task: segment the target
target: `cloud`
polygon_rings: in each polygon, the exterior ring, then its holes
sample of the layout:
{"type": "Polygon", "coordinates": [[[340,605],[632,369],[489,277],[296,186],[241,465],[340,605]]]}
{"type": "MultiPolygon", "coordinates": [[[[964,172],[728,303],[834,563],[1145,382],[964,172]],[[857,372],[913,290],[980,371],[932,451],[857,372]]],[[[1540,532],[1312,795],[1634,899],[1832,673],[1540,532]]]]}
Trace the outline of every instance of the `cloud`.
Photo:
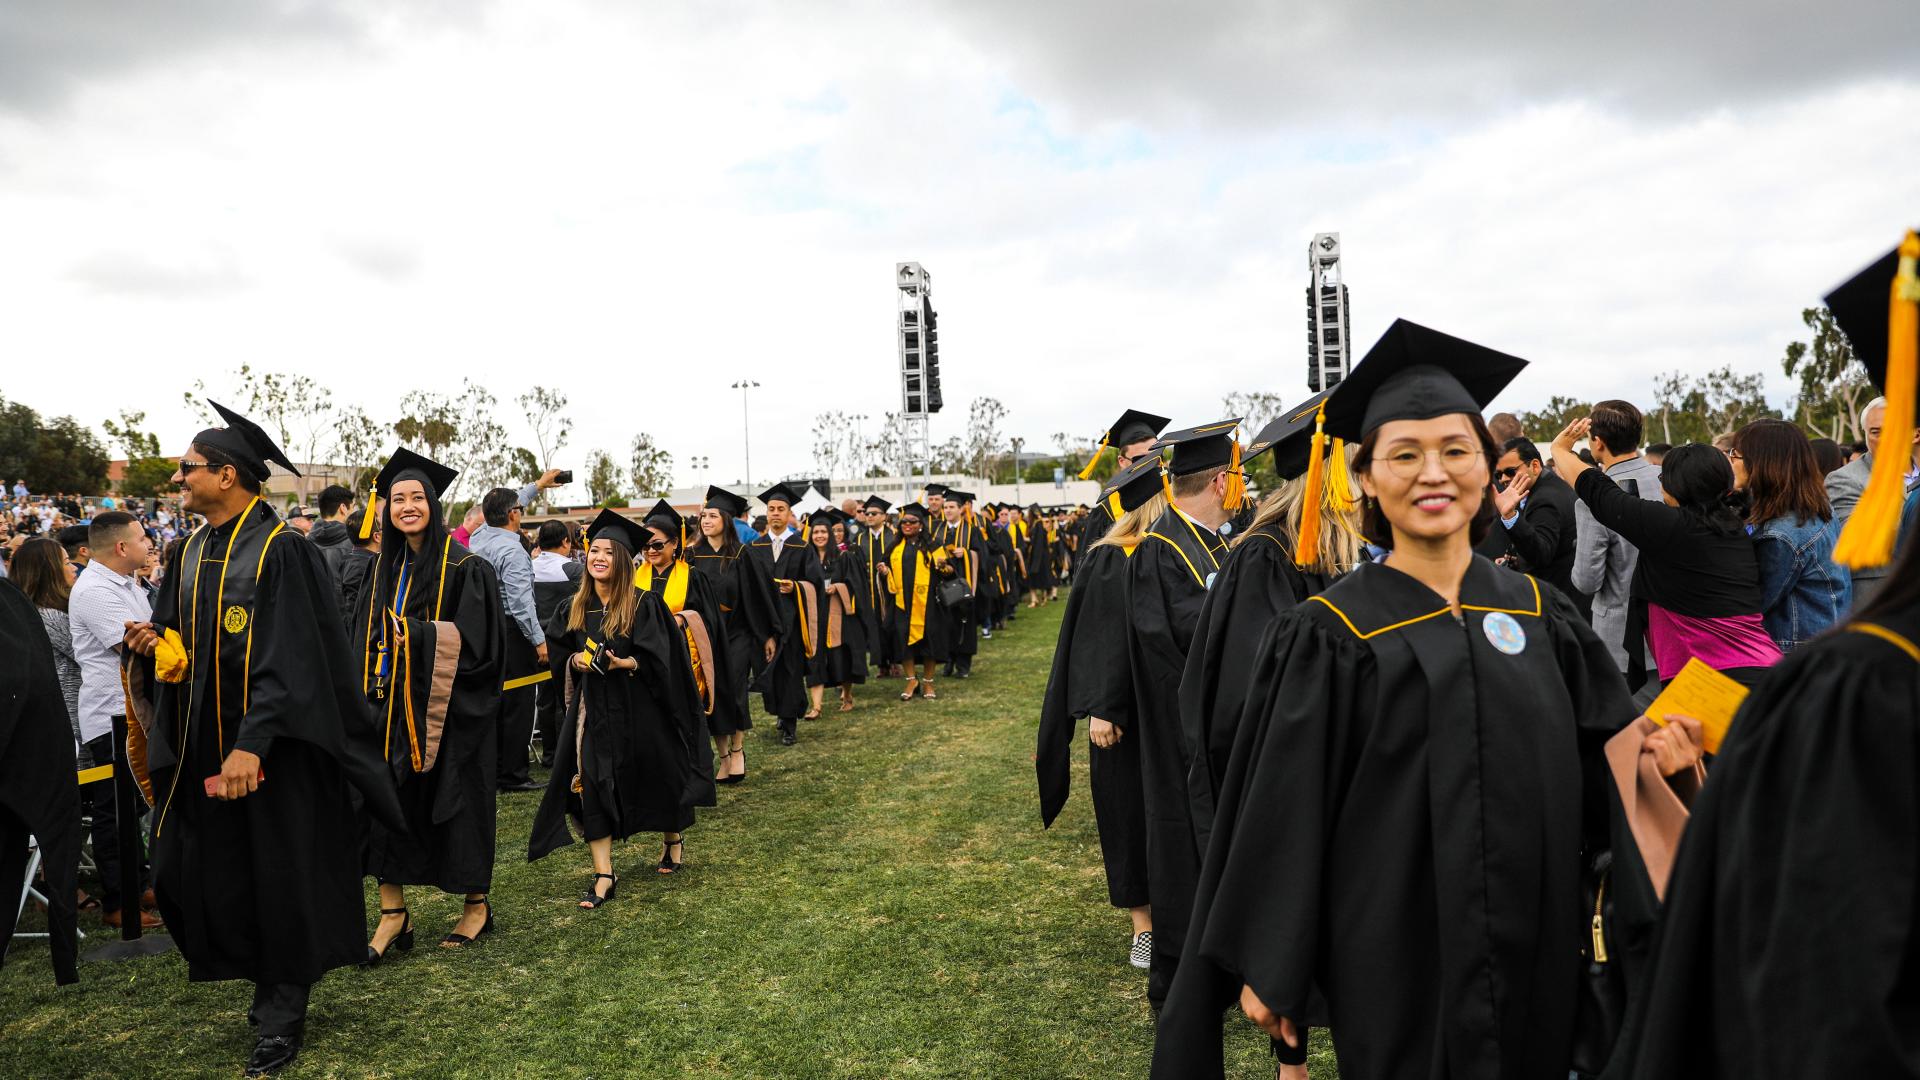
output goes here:
{"type": "Polygon", "coordinates": [[[229,258],[220,258],[198,261],[161,261],[143,252],[99,252],[82,260],[69,269],[67,277],[96,293],[138,298],[176,299],[216,297],[236,292],[248,286],[248,279],[229,258]]]}
{"type": "Polygon", "coordinates": [[[400,282],[413,276],[418,269],[421,261],[419,252],[412,246],[388,240],[361,239],[337,241],[335,247],[340,257],[353,267],[370,276],[390,282],[400,282]]]}

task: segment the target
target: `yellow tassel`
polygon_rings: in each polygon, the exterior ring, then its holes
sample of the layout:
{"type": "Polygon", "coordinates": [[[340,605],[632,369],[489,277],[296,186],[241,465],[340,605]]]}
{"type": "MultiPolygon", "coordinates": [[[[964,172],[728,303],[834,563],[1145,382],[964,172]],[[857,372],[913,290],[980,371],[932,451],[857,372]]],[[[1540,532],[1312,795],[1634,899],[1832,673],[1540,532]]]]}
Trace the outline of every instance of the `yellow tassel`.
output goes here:
{"type": "Polygon", "coordinates": [[[1326,505],[1331,509],[1343,515],[1351,512],[1355,505],[1351,479],[1351,471],[1347,463],[1344,440],[1337,437],[1331,440],[1330,459],[1328,463],[1327,496],[1326,505]]]}
{"type": "Polygon", "coordinates": [[[1174,496],[1171,489],[1170,482],[1170,472],[1163,467],[1160,474],[1162,482],[1163,493],[1170,506],[1174,503],[1174,496]]]}
{"type": "Polygon", "coordinates": [[[1225,496],[1225,508],[1230,511],[1239,511],[1245,503],[1246,489],[1244,474],[1241,467],[1241,445],[1234,439],[1232,445],[1225,496]]]}
{"type": "Polygon", "coordinates": [[[1301,523],[1295,546],[1294,560],[1296,567],[1305,568],[1317,561],[1322,524],[1321,520],[1325,483],[1327,437],[1324,432],[1324,401],[1316,412],[1315,429],[1311,444],[1309,465],[1302,500],[1301,523]]]}
{"type": "Polygon", "coordinates": [[[359,530],[359,538],[363,540],[370,539],[375,516],[375,508],[378,497],[378,489],[376,485],[370,489],[359,530]]]}
{"type": "Polygon", "coordinates": [[[1103,434],[1099,445],[1077,477],[1082,481],[1090,479],[1096,465],[1109,445],[1110,432],[1103,434]]]}
{"type": "Polygon", "coordinates": [[[1909,231],[1898,250],[1898,268],[1890,289],[1889,326],[1884,393],[1887,406],[1869,480],[1835,546],[1834,562],[1852,569],[1879,567],[1891,560],[1905,497],[1904,477],[1909,464],[1915,421],[1917,368],[1920,362],[1916,355],[1916,327],[1920,325],[1920,273],[1915,272],[1920,256],[1920,236],[1909,231]]]}

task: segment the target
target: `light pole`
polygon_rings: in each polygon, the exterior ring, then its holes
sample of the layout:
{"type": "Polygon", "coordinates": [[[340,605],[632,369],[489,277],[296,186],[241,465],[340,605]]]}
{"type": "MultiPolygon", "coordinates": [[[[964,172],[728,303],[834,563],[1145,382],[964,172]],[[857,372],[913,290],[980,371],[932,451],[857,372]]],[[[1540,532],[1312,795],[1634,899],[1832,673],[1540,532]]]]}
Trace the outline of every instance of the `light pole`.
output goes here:
{"type": "Polygon", "coordinates": [[[1021,475],[1022,471],[1020,451],[1024,441],[1021,437],[1011,437],[1010,442],[1013,451],[1016,493],[1015,504],[1021,506],[1021,475]]]}
{"type": "Polygon", "coordinates": [[[750,488],[754,485],[751,478],[749,425],[748,418],[748,397],[750,389],[760,387],[759,382],[748,379],[741,379],[732,384],[732,388],[742,391],[743,399],[743,455],[745,459],[745,484],[750,488]]]}

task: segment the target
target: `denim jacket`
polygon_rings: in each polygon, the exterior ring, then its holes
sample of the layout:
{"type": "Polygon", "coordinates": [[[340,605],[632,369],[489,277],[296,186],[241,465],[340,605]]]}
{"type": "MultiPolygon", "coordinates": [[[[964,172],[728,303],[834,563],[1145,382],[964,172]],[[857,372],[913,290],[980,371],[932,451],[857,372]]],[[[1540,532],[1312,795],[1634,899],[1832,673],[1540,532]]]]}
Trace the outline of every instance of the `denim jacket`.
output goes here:
{"type": "Polygon", "coordinates": [[[1838,523],[1815,519],[1798,520],[1780,517],[1762,523],[1752,530],[1760,574],[1763,621],[1766,629],[1783,654],[1808,641],[1840,622],[1851,605],[1851,578],[1848,571],[1834,563],[1832,556],[1839,529],[1838,523]]]}

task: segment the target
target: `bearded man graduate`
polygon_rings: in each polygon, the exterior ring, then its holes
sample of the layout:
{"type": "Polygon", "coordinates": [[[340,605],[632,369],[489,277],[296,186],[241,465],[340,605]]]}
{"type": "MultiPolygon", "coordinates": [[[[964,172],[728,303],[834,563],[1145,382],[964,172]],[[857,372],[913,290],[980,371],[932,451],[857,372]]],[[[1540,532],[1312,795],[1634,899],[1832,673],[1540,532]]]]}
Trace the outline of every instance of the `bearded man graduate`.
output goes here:
{"type": "Polygon", "coordinates": [[[287,528],[259,494],[272,462],[294,471],[285,455],[259,426],[216,404],[228,426],[201,431],[187,448],[174,475],[184,509],[207,518],[170,560],[149,623],[129,624],[126,640],[129,694],[129,761],[155,812],[152,855],[156,901],[195,981],[242,979],[256,984],[249,1018],[259,1029],[247,1076],[270,1075],[291,1062],[301,1046],[309,989],[327,970],[360,962],[365,950],[358,819],[350,786],[370,813],[397,828],[403,821],[392,789],[383,776],[377,740],[320,551],[287,528]]]}
{"type": "Polygon", "coordinates": [[[784,484],[777,484],[759,495],[767,507],[767,533],[746,547],[751,568],[774,586],[778,633],[766,641],[754,673],[766,711],[777,717],[783,745],[795,745],[798,718],[807,711],[809,702],[806,686],[807,661],[817,646],[818,617],[826,583],[807,564],[805,545],[797,534],[791,534],[792,507],[801,497],[784,484]]]}
{"type": "Polygon", "coordinates": [[[1240,420],[1230,419],[1166,435],[1156,447],[1172,449],[1167,468],[1169,507],[1150,527],[1129,561],[1127,572],[1127,644],[1134,696],[1133,730],[1127,733],[1137,739],[1147,824],[1147,866],[1154,911],[1149,1000],[1156,1005],[1164,1001],[1178,964],[1200,861],[1192,832],[1187,784],[1188,762],[1181,731],[1179,685],[1208,590],[1228,555],[1218,531],[1244,498],[1238,447],[1232,436],[1240,420]]]}

